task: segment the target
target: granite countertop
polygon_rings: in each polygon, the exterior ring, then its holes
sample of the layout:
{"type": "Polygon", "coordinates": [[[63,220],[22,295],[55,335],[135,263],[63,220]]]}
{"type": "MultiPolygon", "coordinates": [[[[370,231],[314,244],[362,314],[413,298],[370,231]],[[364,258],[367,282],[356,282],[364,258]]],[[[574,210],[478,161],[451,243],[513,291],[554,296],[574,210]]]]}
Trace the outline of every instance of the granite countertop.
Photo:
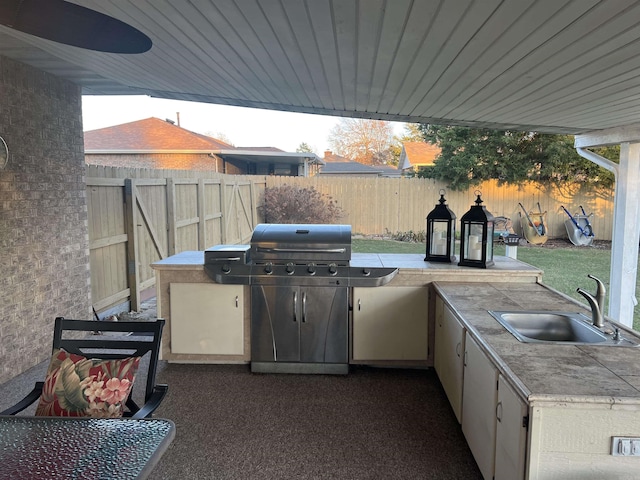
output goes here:
{"type": "MultiPolygon", "coordinates": [[[[455,263],[447,263],[425,262],[423,254],[393,254],[371,253],[354,253],[349,264],[353,267],[382,267],[399,268],[403,273],[414,274],[419,274],[441,272],[472,272],[476,274],[482,273],[492,275],[502,275],[504,271],[519,272],[536,275],[541,273],[538,268],[508,257],[498,256],[494,257],[495,266],[487,269],[481,269],[466,267],[460,267],[455,263]]],[[[188,268],[202,267],[204,260],[204,251],[185,251],[151,264],[153,268],[159,270],[163,269],[188,268]]]]}
{"type": "MultiPolygon", "coordinates": [[[[554,401],[640,404],[640,347],[601,346],[589,345],[553,345],[520,342],[490,315],[487,310],[549,310],[591,313],[586,307],[551,289],[536,283],[474,283],[435,283],[435,288],[445,301],[468,325],[470,333],[476,338],[487,354],[491,356],[501,371],[528,401],[554,401]]],[[[623,336],[634,336],[630,331],[623,331],[623,336]]]]}

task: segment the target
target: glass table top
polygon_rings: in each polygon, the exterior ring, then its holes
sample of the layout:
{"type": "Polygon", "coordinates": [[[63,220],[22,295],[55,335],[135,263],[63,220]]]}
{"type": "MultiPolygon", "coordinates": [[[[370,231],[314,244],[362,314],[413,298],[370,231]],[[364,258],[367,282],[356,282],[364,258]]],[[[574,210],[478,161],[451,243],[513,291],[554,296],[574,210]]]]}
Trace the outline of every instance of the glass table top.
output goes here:
{"type": "Polygon", "coordinates": [[[0,478],[33,479],[80,479],[84,480],[99,479],[110,480],[146,478],[175,436],[175,425],[168,419],[115,419],[65,418],[5,416],[0,418],[0,478]]]}

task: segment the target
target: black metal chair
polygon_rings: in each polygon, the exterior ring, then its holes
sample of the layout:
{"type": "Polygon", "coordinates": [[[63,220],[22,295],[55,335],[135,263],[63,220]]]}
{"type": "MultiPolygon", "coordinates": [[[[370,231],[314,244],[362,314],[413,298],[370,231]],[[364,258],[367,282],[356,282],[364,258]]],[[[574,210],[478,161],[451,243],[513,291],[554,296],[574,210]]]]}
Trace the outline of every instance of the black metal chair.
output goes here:
{"type": "MultiPolygon", "coordinates": [[[[151,322],[101,322],[85,320],[73,320],[59,317],[55,319],[53,350],[61,348],[68,352],[90,358],[98,358],[107,360],[143,356],[150,353],[148,361],[141,362],[138,377],[143,376],[146,364],[146,384],[143,403],[140,407],[133,399],[133,391],[126,402],[125,417],[138,418],[150,417],[160,404],[168,391],[168,385],[155,383],[162,333],[165,321],[161,319],[151,322]],[[85,332],[85,336],[81,338],[66,338],[65,332],[85,332]],[[110,338],[104,333],[121,333],[121,336],[110,338]],[[98,331],[103,334],[93,336],[98,331]]],[[[38,400],[42,392],[44,382],[36,382],[36,386],[25,398],[15,405],[1,412],[0,415],[14,415],[22,411],[38,400]]]]}

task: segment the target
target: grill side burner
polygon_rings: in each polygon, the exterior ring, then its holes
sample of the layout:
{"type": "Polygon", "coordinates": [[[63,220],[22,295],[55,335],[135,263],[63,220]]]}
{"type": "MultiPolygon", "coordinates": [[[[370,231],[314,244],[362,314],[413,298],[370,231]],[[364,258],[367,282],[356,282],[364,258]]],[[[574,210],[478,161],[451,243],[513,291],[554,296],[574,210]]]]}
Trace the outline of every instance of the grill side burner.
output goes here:
{"type": "Polygon", "coordinates": [[[348,374],[348,306],[349,286],[375,287],[387,284],[397,273],[397,268],[356,268],[349,265],[351,257],[351,229],[350,225],[272,224],[260,224],[254,230],[250,246],[219,245],[205,252],[205,272],[219,284],[245,284],[251,286],[251,368],[253,372],[270,373],[327,373],[348,374]]]}

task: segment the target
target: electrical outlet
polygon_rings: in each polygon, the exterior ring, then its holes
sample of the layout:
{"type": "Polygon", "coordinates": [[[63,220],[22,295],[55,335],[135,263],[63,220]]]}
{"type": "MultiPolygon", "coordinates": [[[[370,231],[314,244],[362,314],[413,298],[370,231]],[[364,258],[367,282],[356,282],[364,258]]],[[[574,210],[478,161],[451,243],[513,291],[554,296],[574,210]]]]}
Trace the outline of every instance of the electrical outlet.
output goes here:
{"type": "Polygon", "coordinates": [[[640,437],[612,437],[611,448],[611,454],[614,456],[636,456],[640,457],[640,437]]]}

